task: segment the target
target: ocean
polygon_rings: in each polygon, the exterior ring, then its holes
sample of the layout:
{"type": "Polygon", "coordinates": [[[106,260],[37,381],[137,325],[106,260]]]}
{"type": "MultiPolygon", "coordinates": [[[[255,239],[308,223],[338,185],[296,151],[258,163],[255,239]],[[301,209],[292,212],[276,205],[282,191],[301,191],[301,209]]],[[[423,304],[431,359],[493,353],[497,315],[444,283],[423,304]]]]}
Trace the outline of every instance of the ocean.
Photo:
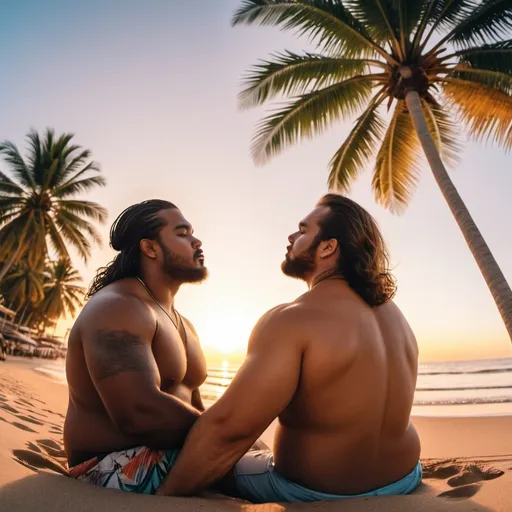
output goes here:
{"type": "MultiPolygon", "coordinates": [[[[512,415],[512,358],[506,359],[481,360],[458,362],[420,363],[419,373],[412,414],[416,416],[477,416],[512,415]]],[[[207,380],[201,389],[205,404],[210,405],[220,398],[236,373],[238,367],[225,364],[221,366],[209,368],[207,380]]],[[[35,369],[65,383],[64,361],[58,360],[35,369]]]]}

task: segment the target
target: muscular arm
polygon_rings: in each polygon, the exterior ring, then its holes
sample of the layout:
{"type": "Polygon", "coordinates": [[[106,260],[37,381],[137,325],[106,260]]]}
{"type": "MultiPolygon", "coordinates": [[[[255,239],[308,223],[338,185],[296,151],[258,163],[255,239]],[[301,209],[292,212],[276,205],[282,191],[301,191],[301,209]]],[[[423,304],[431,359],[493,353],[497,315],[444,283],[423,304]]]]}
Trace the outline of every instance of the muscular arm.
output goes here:
{"type": "Polygon", "coordinates": [[[294,396],[299,380],[303,349],[303,343],[297,327],[292,326],[297,316],[295,312],[290,313],[277,309],[265,315],[255,327],[252,333],[245,362],[224,394],[194,425],[170,474],[158,490],[157,494],[176,495],[187,495],[194,494],[208,487],[227,473],[275,418],[283,411],[294,396]]]}
{"type": "Polygon", "coordinates": [[[139,439],[141,444],[160,449],[166,449],[181,445],[187,433],[200,414],[197,409],[160,390],[160,376],[151,348],[153,336],[156,329],[156,321],[150,309],[136,298],[123,298],[116,297],[99,299],[87,312],[91,320],[81,330],[81,335],[87,367],[93,382],[112,421],[121,432],[139,439]]]}

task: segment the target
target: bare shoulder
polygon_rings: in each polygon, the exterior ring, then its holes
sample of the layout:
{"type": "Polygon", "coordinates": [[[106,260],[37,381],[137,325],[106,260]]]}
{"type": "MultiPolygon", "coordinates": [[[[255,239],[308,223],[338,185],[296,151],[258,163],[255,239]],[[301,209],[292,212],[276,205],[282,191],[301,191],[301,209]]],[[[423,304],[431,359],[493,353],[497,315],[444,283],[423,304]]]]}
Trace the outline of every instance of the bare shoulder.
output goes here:
{"type": "Polygon", "coordinates": [[[103,330],[121,330],[129,332],[154,331],[156,328],[156,318],[153,310],[145,301],[135,294],[128,293],[125,291],[120,291],[115,288],[102,290],[93,296],[87,303],[81,313],[76,325],[82,333],[103,330]]]}
{"type": "Polygon", "coordinates": [[[301,317],[301,308],[298,304],[290,303],[277,306],[265,313],[256,324],[251,334],[249,342],[249,349],[263,345],[271,344],[278,340],[281,345],[295,343],[301,336],[301,325],[303,325],[303,320],[301,317]]]}

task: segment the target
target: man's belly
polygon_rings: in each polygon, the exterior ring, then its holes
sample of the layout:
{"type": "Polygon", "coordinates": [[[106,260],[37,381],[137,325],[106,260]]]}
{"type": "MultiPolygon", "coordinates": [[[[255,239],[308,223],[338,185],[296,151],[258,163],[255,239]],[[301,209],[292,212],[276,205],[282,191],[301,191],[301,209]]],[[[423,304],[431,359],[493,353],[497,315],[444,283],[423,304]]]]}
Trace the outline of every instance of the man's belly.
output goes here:
{"type": "Polygon", "coordinates": [[[126,435],[119,431],[112,422],[106,412],[98,411],[89,411],[79,410],[70,407],[67,414],[64,429],[64,443],[66,452],[70,466],[75,465],[91,458],[100,453],[106,453],[132,447],[137,445],[137,439],[126,435]]]}
{"type": "MultiPolygon", "coordinates": [[[[70,402],[64,427],[64,441],[65,449],[70,465],[75,465],[91,458],[98,454],[102,454],[137,446],[143,443],[140,438],[124,434],[114,425],[105,409],[98,407],[87,408],[70,402]]],[[[191,390],[185,386],[179,385],[171,389],[161,390],[187,403],[191,404],[191,390]]]]}
{"type": "Polygon", "coordinates": [[[279,425],[277,428],[274,443],[274,457],[277,471],[288,479],[310,489],[333,494],[354,495],[377,489],[398,481],[413,470],[418,461],[420,449],[419,440],[413,427],[399,442],[387,447],[388,452],[379,454],[379,450],[384,448],[371,439],[364,440],[360,438],[360,433],[335,432],[331,430],[327,432],[292,429],[279,425]]]}

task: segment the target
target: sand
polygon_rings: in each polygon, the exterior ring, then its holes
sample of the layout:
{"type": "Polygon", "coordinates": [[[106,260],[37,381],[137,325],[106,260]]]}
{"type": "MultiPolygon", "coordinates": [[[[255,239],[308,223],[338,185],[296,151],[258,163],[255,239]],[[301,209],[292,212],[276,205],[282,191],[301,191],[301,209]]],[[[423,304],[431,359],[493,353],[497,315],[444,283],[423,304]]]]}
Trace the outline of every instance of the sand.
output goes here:
{"type": "Polygon", "coordinates": [[[62,426],[67,404],[67,390],[65,386],[33,371],[40,362],[11,358],[5,363],[0,362],[0,511],[27,511],[36,510],[44,512],[107,510],[133,512],[142,510],[161,511],[277,512],[298,510],[353,511],[512,511],[512,417],[466,418],[413,418],[422,440],[422,460],[425,477],[424,482],[417,491],[408,496],[351,499],[335,503],[253,505],[240,500],[204,498],[175,498],[133,495],[94,487],[71,479],[59,473],[65,473],[65,460],[62,448],[62,426]]]}

